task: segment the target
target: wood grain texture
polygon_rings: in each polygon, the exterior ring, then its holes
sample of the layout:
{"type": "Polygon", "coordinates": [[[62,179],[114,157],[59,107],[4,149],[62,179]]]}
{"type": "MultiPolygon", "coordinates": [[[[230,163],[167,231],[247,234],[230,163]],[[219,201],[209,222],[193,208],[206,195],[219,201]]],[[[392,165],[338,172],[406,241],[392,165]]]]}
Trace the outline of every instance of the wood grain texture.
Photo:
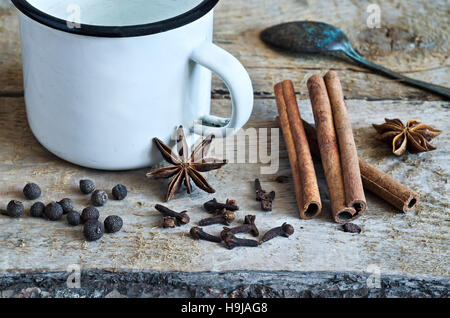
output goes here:
{"type": "MultiPolygon", "coordinates": [[[[368,212],[355,222],[364,229],[361,235],[346,234],[331,219],[328,195],[322,169],[316,162],[319,186],[324,206],[321,216],[313,220],[300,220],[298,215],[292,182],[281,184],[274,181],[277,175],[291,175],[285,146],[281,140],[280,149],[272,152],[280,155],[279,170],[275,175],[260,175],[261,163],[231,163],[221,170],[207,173],[208,179],[217,190],[217,195],[209,195],[196,189],[191,197],[180,193],[168,206],[177,210],[188,209],[193,225],[208,215],[201,207],[202,203],[214,197],[222,201],[228,198],[236,199],[241,208],[237,213],[237,225],[248,214],[254,214],[261,233],[286,221],[295,226],[296,232],[289,239],[277,238],[257,248],[241,248],[230,251],[217,244],[192,240],[188,234],[190,225],[169,230],[160,228],[161,218],[153,206],[162,201],[165,193],[166,181],[148,181],[144,175],[149,169],[115,173],[91,170],[78,167],[58,159],[38,144],[27,126],[23,98],[0,98],[0,173],[1,178],[0,201],[4,207],[11,198],[23,199],[21,191],[26,182],[32,181],[42,185],[44,202],[71,196],[78,210],[88,204],[88,198],[80,194],[77,188],[79,179],[86,177],[94,179],[99,187],[108,191],[117,183],[124,183],[130,190],[129,196],[122,202],[111,200],[101,209],[101,219],[114,213],[124,218],[124,229],[117,234],[104,236],[99,242],[84,243],[80,227],[73,228],[66,225],[65,220],[50,222],[26,216],[18,220],[0,216],[0,273],[57,270],[65,271],[68,265],[77,264],[84,270],[101,269],[178,271],[189,272],[239,270],[348,271],[364,272],[371,263],[381,267],[381,273],[421,276],[448,277],[450,268],[448,251],[450,207],[448,201],[449,152],[450,139],[447,131],[433,141],[439,150],[423,154],[394,157],[386,145],[377,141],[371,123],[383,121],[383,116],[425,118],[441,129],[450,125],[449,104],[440,102],[372,102],[348,100],[349,112],[360,156],[419,192],[423,198],[417,210],[409,214],[400,214],[389,205],[367,193],[368,212]],[[259,211],[259,203],[254,200],[253,182],[255,177],[260,177],[263,187],[277,192],[272,213],[266,213],[259,211]]],[[[246,128],[275,128],[277,111],[275,100],[257,100],[253,114],[246,128]]],[[[300,111],[305,120],[312,122],[310,101],[299,100],[300,111]]],[[[214,113],[225,116],[229,108],[229,101],[215,100],[214,113]]],[[[228,155],[236,158],[235,145],[227,143],[228,155]]],[[[207,227],[210,233],[219,234],[222,225],[207,227]]],[[[221,152],[217,143],[212,155],[221,152]]],[[[31,202],[24,201],[27,213],[31,202]]]]}
{"type": "MultiPolygon", "coordinates": [[[[16,221],[0,215],[0,273],[11,273],[49,271],[65,271],[68,265],[77,264],[87,271],[97,269],[199,272],[209,271],[218,272],[229,270],[298,271],[364,272],[371,263],[381,267],[381,273],[448,278],[450,269],[448,253],[450,208],[448,200],[449,156],[449,103],[437,101],[375,101],[389,99],[433,100],[434,96],[370,73],[356,66],[332,59],[309,56],[296,56],[271,50],[259,41],[258,34],[263,28],[279,22],[303,19],[327,21],[343,29],[359,51],[372,60],[420,79],[448,85],[448,33],[446,1],[409,1],[405,4],[391,0],[379,1],[382,11],[382,29],[372,30],[365,25],[365,9],[371,1],[265,0],[222,0],[216,9],[215,42],[238,57],[249,70],[254,84],[256,100],[254,112],[246,128],[277,128],[273,84],[285,79],[292,79],[300,99],[307,98],[306,79],[312,74],[334,68],[338,70],[346,97],[359,100],[348,100],[349,112],[359,156],[421,193],[423,202],[412,214],[399,214],[387,204],[368,194],[368,212],[356,222],[364,229],[361,235],[346,234],[331,219],[328,195],[322,169],[315,164],[323,203],[323,212],[317,220],[299,220],[292,182],[280,184],[273,181],[277,175],[290,175],[289,162],[283,141],[273,155],[279,154],[279,171],[274,175],[261,175],[262,163],[231,163],[221,170],[208,173],[207,178],[217,190],[216,196],[195,190],[192,196],[179,194],[168,206],[175,209],[187,208],[194,224],[209,215],[200,208],[202,203],[214,197],[222,200],[235,198],[241,207],[237,215],[240,222],[246,214],[255,214],[261,233],[285,221],[295,226],[297,232],[288,239],[279,238],[257,248],[244,248],[231,251],[213,243],[193,241],[187,234],[191,226],[167,230],[160,228],[161,218],[153,206],[163,200],[166,183],[146,180],[144,170],[111,173],[81,168],[58,159],[43,148],[33,136],[27,124],[23,95],[17,13],[8,0],[0,0],[0,209],[12,199],[23,199],[21,191],[26,182],[32,181],[42,185],[44,202],[71,196],[78,210],[88,204],[88,198],[80,194],[77,188],[79,179],[87,177],[94,179],[99,187],[108,191],[118,183],[126,184],[131,193],[123,202],[111,200],[101,210],[101,219],[114,213],[124,218],[124,230],[114,235],[105,235],[99,242],[85,243],[80,228],[67,227],[64,220],[52,223],[26,216],[16,221]],[[371,124],[383,122],[385,116],[405,119],[420,118],[445,132],[433,141],[439,150],[425,154],[393,157],[389,148],[375,140],[371,124]],[[253,180],[259,176],[264,188],[278,192],[272,213],[259,212],[259,204],[254,199],[253,180]]],[[[227,90],[221,81],[214,79],[213,112],[217,115],[228,115],[230,110],[227,90]]],[[[312,115],[309,100],[298,100],[302,117],[312,123],[312,115]]],[[[236,144],[227,142],[223,151],[217,143],[215,153],[225,152],[236,159],[236,144]]],[[[207,230],[218,235],[222,226],[212,226],[207,230]]],[[[252,136],[248,152],[258,149],[252,136]]],[[[32,202],[25,202],[27,212],[32,202]]]]}
{"type": "MultiPolygon", "coordinates": [[[[220,2],[216,9],[215,28],[215,42],[239,58],[250,73],[254,85],[256,98],[273,98],[273,85],[285,79],[292,79],[302,98],[307,98],[305,83],[308,77],[317,72],[324,72],[331,68],[338,70],[347,98],[376,100],[385,99],[412,99],[431,100],[440,98],[423,91],[403,85],[392,80],[372,73],[355,65],[328,57],[302,56],[272,50],[259,40],[259,33],[265,28],[277,23],[295,20],[314,20],[325,21],[341,28],[349,37],[354,47],[366,57],[371,60],[415,78],[443,85],[449,85],[449,47],[448,38],[450,31],[446,11],[442,9],[448,6],[445,0],[423,2],[419,0],[404,3],[391,0],[380,1],[381,17],[381,29],[368,29],[366,22],[368,16],[366,10],[371,1],[362,1],[348,0],[343,1],[253,0],[227,0],[220,2]]],[[[17,10],[12,9],[9,0],[0,0],[0,67],[0,96],[15,96],[23,94],[17,10]]],[[[213,94],[215,98],[228,98],[228,91],[222,81],[215,77],[213,94]]]]}

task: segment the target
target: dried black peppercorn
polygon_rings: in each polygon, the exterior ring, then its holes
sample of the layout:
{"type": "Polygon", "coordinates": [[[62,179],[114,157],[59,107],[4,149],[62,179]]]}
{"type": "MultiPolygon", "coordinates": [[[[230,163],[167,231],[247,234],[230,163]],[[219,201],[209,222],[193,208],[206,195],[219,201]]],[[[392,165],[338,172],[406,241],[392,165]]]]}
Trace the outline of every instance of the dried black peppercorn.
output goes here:
{"type": "Polygon", "coordinates": [[[63,209],[63,214],[66,214],[70,212],[74,209],[72,200],[68,198],[65,198],[58,202],[61,206],[63,209]]]}
{"type": "Polygon", "coordinates": [[[30,200],[34,200],[40,197],[41,193],[41,189],[40,188],[37,184],[33,183],[28,183],[23,189],[23,193],[26,198],[30,200]]]}
{"type": "Polygon", "coordinates": [[[44,203],[40,202],[37,202],[33,204],[30,209],[30,215],[33,217],[42,217],[44,214],[45,207],[44,203]]]}
{"type": "Polygon", "coordinates": [[[112,193],[113,197],[117,200],[123,200],[127,195],[127,189],[124,185],[120,184],[118,184],[112,189],[112,193]]]}
{"type": "Polygon", "coordinates": [[[77,211],[71,210],[67,215],[67,220],[69,225],[76,226],[80,224],[81,222],[81,216],[77,211]]]}
{"type": "Polygon", "coordinates": [[[87,241],[94,241],[100,239],[103,235],[104,231],[104,227],[102,223],[97,220],[89,220],[89,221],[85,223],[83,230],[84,235],[87,241]]]}
{"type": "Polygon", "coordinates": [[[109,233],[114,233],[120,231],[123,225],[123,221],[121,217],[114,215],[112,216],[108,216],[104,221],[104,227],[106,232],[109,233]]]}
{"type": "Polygon", "coordinates": [[[108,198],[108,196],[106,192],[101,190],[96,190],[92,193],[91,200],[91,201],[94,206],[102,206],[107,202],[108,198]]]}
{"type": "Polygon", "coordinates": [[[83,194],[88,194],[92,193],[95,189],[95,184],[92,180],[86,179],[82,180],[80,180],[80,184],[79,185],[80,189],[83,194]]]}
{"type": "Polygon", "coordinates": [[[84,223],[88,221],[89,220],[98,220],[99,216],[99,210],[94,207],[88,207],[82,210],[81,219],[82,223],[84,223]]]}
{"type": "Polygon", "coordinates": [[[6,213],[7,211],[7,215],[14,218],[18,218],[22,216],[24,212],[24,207],[21,201],[13,200],[8,203],[6,213]]]}
{"type": "Polygon", "coordinates": [[[59,203],[55,202],[50,202],[45,208],[45,215],[48,219],[52,221],[56,221],[60,219],[62,217],[63,213],[63,209],[59,203]]]}

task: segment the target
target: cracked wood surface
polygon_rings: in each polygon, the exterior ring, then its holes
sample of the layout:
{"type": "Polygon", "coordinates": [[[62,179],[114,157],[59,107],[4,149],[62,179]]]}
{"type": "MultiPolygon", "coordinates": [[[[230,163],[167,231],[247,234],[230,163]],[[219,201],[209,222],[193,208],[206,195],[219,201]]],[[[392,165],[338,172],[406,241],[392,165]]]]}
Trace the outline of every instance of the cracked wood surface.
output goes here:
{"type": "MultiPolygon", "coordinates": [[[[119,234],[107,235],[97,242],[84,243],[81,227],[69,227],[65,220],[51,222],[26,216],[17,220],[0,216],[0,272],[20,272],[65,270],[70,264],[79,264],[84,270],[101,269],[126,270],[193,271],[259,270],[268,271],[289,270],[294,271],[365,272],[370,264],[380,266],[382,273],[449,278],[449,218],[448,187],[450,144],[449,134],[446,130],[433,141],[438,150],[418,155],[393,156],[387,146],[375,140],[376,131],[370,125],[374,122],[383,122],[384,116],[421,118],[439,128],[450,127],[449,103],[442,102],[372,101],[348,100],[349,111],[360,156],[396,178],[421,194],[423,201],[413,213],[402,214],[372,195],[367,195],[369,209],[366,214],[356,221],[363,229],[360,235],[347,234],[331,219],[326,185],[321,167],[315,162],[324,209],[322,215],[315,220],[303,220],[299,218],[291,182],[280,184],[274,181],[277,175],[291,175],[284,143],[272,150],[274,155],[280,154],[279,171],[273,175],[260,175],[261,164],[231,163],[220,170],[207,173],[208,180],[217,191],[216,196],[195,190],[191,197],[181,193],[168,203],[169,207],[179,211],[187,209],[191,217],[191,224],[173,229],[161,229],[161,215],[154,208],[154,204],[162,202],[168,181],[151,181],[145,178],[147,169],[116,173],[91,170],[75,166],[56,158],[39,145],[27,126],[23,98],[0,98],[0,173],[2,177],[0,200],[5,206],[10,199],[23,199],[22,188],[29,180],[40,184],[43,191],[42,201],[47,202],[68,197],[73,199],[78,210],[88,205],[88,198],[80,193],[77,187],[80,178],[89,177],[96,181],[97,187],[109,191],[116,183],[124,183],[129,189],[130,195],[123,201],[110,200],[105,207],[100,208],[101,218],[114,214],[120,215],[124,220],[124,228],[119,234]],[[240,224],[246,214],[255,214],[257,224],[262,234],[272,227],[287,222],[294,225],[296,231],[289,239],[277,238],[257,248],[237,248],[231,251],[218,244],[192,240],[188,234],[190,227],[209,215],[201,208],[202,204],[215,197],[222,201],[227,198],[235,198],[240,206],[235,224],[240,224]],[[254,198],[253,182],[255,177],[260,177],[264,189],[277,191],[272,213],[261,212],[254,198]]],[[[274,100],[256,100],[254,113],[246,128],[275,128],[276,106],[274,100]]],[[[301,112],[305,120],[312,121],[311,107],[308,100],[299,100],[301,112]]],[[[227,100],[214,100],[215,114],[225,115],[230,105],[227,100]]],[[[236,158],[235,145],[226,142],[228,159],[236,158]]],[[[205,228],[208,232],[217,235],[222,228],[221,224],[205,228]]],[[[217,155],[224,147],[216,141],[213,151],[217,155]]],[[[32,202],[24,201],[27,212],[32,202]]],[[[255,138],[251,136],[251,144],[255,147],[255,138]]]]}
{"type": "MultiPolygon", "coordinates": [[[[253,81],[256,98],[273,98],[273,86],[276,82],[288,78],[292,79],[301,98],[307,98],[306,90],[303,88],[308,77],[316,72],[333,68],[339,71],[346,97],[350,99],[409,99],[434,100],[440,98],[433,95],[375,74],[354,64],[345,62],[329,57],[303,56],[274,51],[259,40],[259,32],[265,28],[278,23],[296,20],[316,20],[334,24],[346,33],[354,47],[368,59],[417,79],[448,86],[449,48],[448,37],[450,33],[450,26],[447,22],[448,2],[444,0],[423,2],[419,0],[406,2],[386,0],[379,2],[381,10],[381,29],[369,29],[366,24],[367,15],[366,9],[372,1],[343,1],[253,0],[226,0],[219,3],[216,10],[214,39],[216,43],[239,58],[248,70],[253,81]]],[[[0,96],[14,96],[23,95],[17,10],[13,9],[10,0],[0,0],[0,67],[0,96]]],[[[228,97],[228,92],[222,81],[215,77],[213,96],[217,98],[228,97]]]]}
{"type": "MultiPolygon", "coordinates": [[[[177,210],[188,209],[193,225],[208,214],[201,209],[202,203],[216,196],[221,201],[227,198],[235,198],[241,207],[235,224],[239,224],[246,214],[256,214],[261,233],[286,221],[295,225],[296,233],[288,239],[279,238],[257,248],[243,248],[230,251],[217,244],[193,241],[188,235],[190,225],[170,230],[160,228],[160,217],[153,207],[163,199],[166,183],[148,181],[144,175],[149,169],[114,173],[86,169],[64,162],[48,152],[36,141],[27,125],[23,95],[17,13],[6,0],[0,1],[0,209],[12,199],[23,199],[21,191],[26,182],[32,181],[41,185],[44,202],[71,197],[79,211],[88,204],[88,198],[79,193],[77,186],[79,179],[86,177],[94,179],[99,187],[109,191],[117,183],[124,183],[130,190],[129,198],[122,202],[111,200],[101,210],[101,219],[113,214],[122,215],[125,227],[120,233],[104,236],[99,242],[85,243],[80,229],[67,226],[65,221],[51,222],[29,217],[28,212],[31,202],[25,201],[27,216],[17,220],[0,216],[0,274],[47,271],[65,271],[69,265],[78,264],[85,270],[144,270],[194,272],[235,270],[365,272],[370,264],[379,266],[382,274],[420,277],[425,276],[448,280],[450,267],[448,250],[450,209],[448,200],[449,154],[449,102],[436,101],[435,96],[371,73],[357,66],[333,59],[310,56],[296,56],[271,50],[258,40],[258,33],[267,26],[284,21],[304,19],[326,21],[343,29],[349,36],[355,47],[369,59],[419,79],[432,81],[437,84],[448,85],[448,26],[445,9],[446,1],[410,1],[406,4],[396,1],[380,1],[383,29],[371,30],[364,24],[366,1],[337,1],[257,0],[222,0],[216,9],[215,42],[238,57],[248,69],[254,84],[256,101],[254,112],[246,128],[275,128],[276,108],[272,86],[281,79],[293,79],[298,95],[301,112],[305,119],[313,122],[305,83],[308,76],[332,68],[337,70],[342,80],[360,156],[392,175],[422,195],[422,202],[414,212],[404,215],[368,193],[368,212],[355,222],[364,230],[359,236],[345,233],[331,220],[325,181],[320,165],[316,164],[324,210],[318,219],[307,221],[299,219],[291,182],[280,184],[273,181],[277,175],[291,175],[283,140],[278,151],[280,170],[274,175],[260,175],[261,164],[230,164],[221,170],[206,174],[218,195],[209,195],[197,189],[191,197],[181,194],[167,205],[177,210]],[[376,141],[372,123],[382,123],[385,117],[418,118],[445,131],[432,142],[438,147],[437,151],[397,158],[391,155],[388,147],[376,141]],[[264,189],[277,191],[273,213],[260,212],[254,198],[253,181],[260,176],[264,189]]],[[[213,88],[213,112],[218,115],[227,115],[230,109],[227,90],[221,81],[215,78],[213,88]]],[[[210,233],[218,234],[222,227],[218,225],[207,228],[210,233]]],[[[228,152],[235,155],[234,146],[227,143],[228,152]]]]}

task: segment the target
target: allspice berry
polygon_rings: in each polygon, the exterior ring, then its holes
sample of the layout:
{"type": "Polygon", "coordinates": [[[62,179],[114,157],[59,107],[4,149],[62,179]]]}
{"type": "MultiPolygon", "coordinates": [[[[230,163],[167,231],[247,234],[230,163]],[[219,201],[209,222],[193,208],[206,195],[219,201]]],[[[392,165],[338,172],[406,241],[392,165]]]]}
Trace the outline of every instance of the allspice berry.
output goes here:
{"type": "Polygon", "coordinates": [[[24,207],[21,201],[13,200],[8,203],[6,212],[8,216],[15,218],[18,218],[22,216],[24,212],[24,207]]]}
{"type": "Polygon", "coordinates": [[[119,200],[123,200],[127,195],[127,189],[124,185],[120,184],[117,184],[112,190],[112,194],[114,198],[114,199],[119,200]]]}
{"type": "Polygon", "coordinates": [[[102,206],[107,202],[108,198],[108,196],[106,192],[102,190],[96,190],[92,193],[91,200],[92,204],[95,206],[102,206]]]}
{"type": "Polygon", "coordinates": [[[79,183],[80,191],[84,194],[88,194],[92,193],[95,189],[95,184],[92,180],[86,179],[82,180],[80,180],[80,185],[79,183]]]}
{"type": "Polygon", "coordinates": [[[41,189],[40,188],[37,184],[33,183],[28,183],[23,189],[23,193],[25,197],[29,200],[34,200],[40,197],[41,193],[41,189]]]}
{"type": "Polygon", "coordinates": [[[67,220],[69,225],[76,226],[80,224],[81,222],[81,216],[77,211],[71,210],[67,215],[67,220]]]}
{"type": "Polygon", "coordinates": [[[95,241],[99,239],[103,236],[104,231],[104,227],[103,223],[102,223],[97,220],[90,220],[85,223],[83,230],[83,233],[87,241],[95,241]]]}
{"type": "Polygon", "coordinates": [[[94,207],[86,207],[86,208],[82,210],[81,218],[81,222],[84,223],[90,220],[98,220],[100,214],[99,213],[98,209],[94,207]]]}
{"type": "Polygon", "coordinates": [[[58,202],[61,206],[63,209],[63,214],[66,214],[70,212],[74,209],[72,200],[68,198],[65,198],[58,202]]]}
{"type": "Polygon", "coordinates": [[[123,221],[121,217],[114,215],[110,216],[108,216],[104,221],[104,226],[106,233],[114,233],[119,232],[123,225],[123,221]]]}
{"type": "Polygon", "coordinates": [[[50,202],[45,208],[45,215],[48,219],[52,221],[56,221],[60,219],[62,217],[63,213],[63,209],[59,203],[55,202],[50,202]]]}
{"type": "Polygon", "coordinates": [[[33,204],[30,209],[30,215],[33,217],[43,217],[45,209],[45,207],[44,203],[40,202],[37,202],[33,204]]]}

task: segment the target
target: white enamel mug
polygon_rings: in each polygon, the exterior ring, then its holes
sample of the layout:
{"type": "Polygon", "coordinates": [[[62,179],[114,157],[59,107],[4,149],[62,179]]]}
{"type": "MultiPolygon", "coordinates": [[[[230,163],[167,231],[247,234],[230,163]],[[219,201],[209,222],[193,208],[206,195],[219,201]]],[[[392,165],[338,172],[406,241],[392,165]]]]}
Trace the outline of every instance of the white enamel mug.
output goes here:
{"type": "Polygon", "coordinates": [[[20,22],[25,98],[28,120],[32,131],[41,144],[54,154],[72,163],[91,168],[107,170],[119,170],[140,168],[159,163],[162,159],[152,142],[154,136],[168,143],[176,126],[193,127],[193,123],[210,114],[211,92],[211,70],[223,79],[230,91],[233,105],[232,116],[225,127],[217,128],[203,126],[203,133],[224,136],[226,132],[239,130],[248,120],[253,109],[253,88],[248,74],[236,58],[212,43],[213,8],[219,0],[11,0],[20,11],[20,22]]]}

